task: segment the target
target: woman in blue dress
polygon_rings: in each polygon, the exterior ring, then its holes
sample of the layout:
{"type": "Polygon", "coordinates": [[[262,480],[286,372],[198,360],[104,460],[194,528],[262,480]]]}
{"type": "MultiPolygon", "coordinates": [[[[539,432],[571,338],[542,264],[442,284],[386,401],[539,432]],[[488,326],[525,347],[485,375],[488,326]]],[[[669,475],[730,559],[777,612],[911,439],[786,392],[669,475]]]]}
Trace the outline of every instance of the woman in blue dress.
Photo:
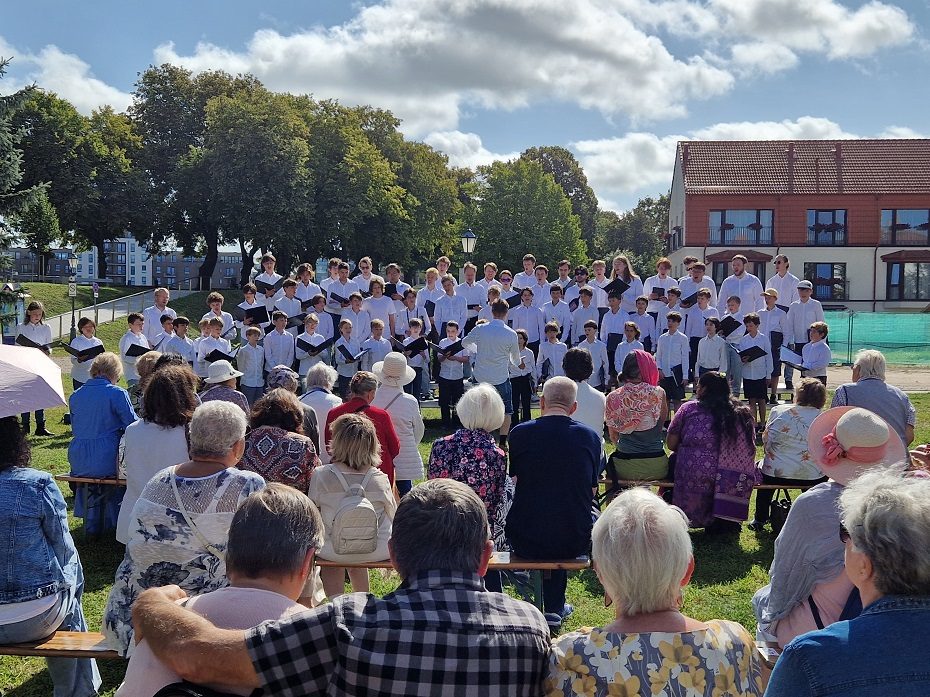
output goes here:
{"type": "MultiPolygon", "coordinates": [[[[72,476],[81,477],[108,478],[117,477],[118,447],[125,428],[137,419],[126,390],[116,385],[123,371],[119,357],[107,351],[97,356],[91,366],[89,380],[70,396],[69,404],[72,421],[73,438],[67,450],[72,476]]],[[[115,487],[98,485],[84,485],[77,488],[75,495],[75,516],[84,518],[85,533],[96,534],[115,528],[123,492],[115,487]]]]}

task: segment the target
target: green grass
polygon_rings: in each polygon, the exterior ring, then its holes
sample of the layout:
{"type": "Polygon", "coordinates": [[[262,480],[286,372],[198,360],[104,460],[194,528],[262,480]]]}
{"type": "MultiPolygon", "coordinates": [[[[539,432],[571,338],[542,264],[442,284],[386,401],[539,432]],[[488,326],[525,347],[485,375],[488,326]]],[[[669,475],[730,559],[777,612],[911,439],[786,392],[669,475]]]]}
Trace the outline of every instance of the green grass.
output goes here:
{"type": "MultiPolygon", "coordinates": [[[[196,338],[199,334],[197,323],[200,319],[209,309],[206,304],[206,299],[209,293],[203,290],[170,302],[170,307],[174,309],[179,315],[188,317],[191,321],[188,334],[192,338],[196,338]]],[[[114,322],[103,323],[98,327],[97,335],[104,343],[108,350],[116,352],[120,338],[127,332],[127,322],[125,317],[114,322]]]]}
{"type": "MultiPolygon", "coordinates": [[[[23,284],[24,292],[28,293],[32,299],[39,300],[44,304],[47,316],[49,317],[69,312],[71,308],[71,300],[68,296],[68,286],[64,283],[27,282],[23,284]]],[[[100,286],[98,303],[141,292],[147,289],[140,287],[117,286],[112,287],[100,286]]],[[[76,308],[92,306],[94,302],[91,285],[78,285],[75,303],[76,308]]]]}
{"type": "MultiPolygon", "coordinates": [[[[703,532],[693,532],[696,571],[685,594],[684,612],[700,620],[723,618],[738,621],[753,632],[755,624],[750,601],[754,591],[768,581],[767,571],[772,558],[774,539],[770,533],[754,534],[744,526],[737,540],[706,537],[703,532]]],[[[70,525],[84,566],[86,585],[83,604],[88,625],[98,631],[114,571],[122,557],[122,547],[111,538],[84,539],[81,520],[71,518],[70,525]]],[[[51,686],[42,659],[3,656],[0,660],[0,695],[7,697],[43,697],[51,693],[51,686]]],[[[575,612],[563,628],[568,631],[584,626],[600,625],[612,620],[612,613],[603,606],[603,590],[591,570],[570,575],[567,600],[575,605],[575,612]]],[[[49,428],[57,434],[54,438],[33,439],[33,467],[55,473],[68,472],[67,447],[71,435],[69,428],[60,423],[65,408],[47,411],[49,428]]],[[[930,441],[930,393],[910,395],[918,413],[917,443],[930,441]]],[[[425,409],[424,414],[427,428],[419,449],[426,461],[433,440],[446,433],[439,426],[438,409],[425,409]]],[[[104,680],[102,695],[112,695],[122,678],[125,663],[119,661],[99,661],[104,680]]],[[[199,293],[172,304],[179,313],[198,318],[205,312],[205,293],[199,293]]],[[[382,594],[395,588],[399,581],[396,574],[373,572],[372,591],[382,594]]],[[[100,335],[110,349],[125,330],[124,321],[112,326],[102,325],[100,335]]],[[[72,508],[71,491],[63,485],[63,492],[72,508]]],[[[70,394],[70,381],[66,380],[66,390],[70,394]]]]}

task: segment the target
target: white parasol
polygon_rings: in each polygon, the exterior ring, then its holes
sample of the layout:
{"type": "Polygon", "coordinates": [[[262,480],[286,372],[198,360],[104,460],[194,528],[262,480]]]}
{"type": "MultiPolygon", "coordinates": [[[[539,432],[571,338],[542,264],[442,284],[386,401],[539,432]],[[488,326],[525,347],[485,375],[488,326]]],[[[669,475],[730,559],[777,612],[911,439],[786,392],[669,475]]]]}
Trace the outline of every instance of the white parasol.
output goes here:
{"type": "Polygon", "coordinates": [[[0,345],[0,418],[38,410],[66,405],[60,367],[52,360],[38,349],[11,345],[0,345]]]}

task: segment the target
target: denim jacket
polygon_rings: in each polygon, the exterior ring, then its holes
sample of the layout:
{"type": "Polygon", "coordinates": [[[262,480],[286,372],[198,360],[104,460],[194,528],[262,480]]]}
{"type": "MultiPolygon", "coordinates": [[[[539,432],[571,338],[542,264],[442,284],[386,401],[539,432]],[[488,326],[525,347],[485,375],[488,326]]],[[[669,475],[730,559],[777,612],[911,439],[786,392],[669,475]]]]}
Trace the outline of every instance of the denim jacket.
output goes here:
{"type": "Polygon", "coordinates": [[[30,468],[13,467],[0,472],[0,561],[0,605],[36,599],[55,594],[77,584],[81,576],[80,560],[69,530],[65,500],[50,474],[30,468]]]}
{"type": "Polygon", "coordinates": [[[930,596],[885,596],[866,607],[858,618],[834,623],[825,629],[800,635],[786,646],[774,669],[765,697],[820,697],[846,695],[861,697],[924,697],[930,694],[930,664],[924,650],[930,640],[930,596]]]}

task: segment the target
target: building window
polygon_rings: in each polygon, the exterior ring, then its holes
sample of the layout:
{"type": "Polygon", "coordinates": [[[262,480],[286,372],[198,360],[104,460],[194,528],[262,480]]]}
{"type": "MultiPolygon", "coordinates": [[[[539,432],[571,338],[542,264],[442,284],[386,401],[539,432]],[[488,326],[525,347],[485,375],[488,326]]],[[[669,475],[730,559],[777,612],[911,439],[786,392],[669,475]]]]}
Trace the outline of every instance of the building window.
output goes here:
{"type": "Polygon", "coordinates": [[[170,256],[170,261],[175,262],[177,261],[177,254],[172,253],[170,256]]]}
{"type": "Polygon", "coordinates": [[[807,209],[807,223],[808,229],[807,244],[815,246],[839,246],[847,244],[846,231],[846,210],[838,209],[807,209]]]}
{"type": "MultiPolygon", "coordinates": [[[[732,269],[729,261],[718,261],[713,263],[712,272],[712,277],[718,288],[727,277],[732,274],[732,269]]],[[[765,278],[766,266],[765,262],[756,262],[750,261],[746,267],[746,271],[760,278],[764,282],[765,278]]],[[[718,298],[718,306],[725,307],[726,302],[726,298],[718,298]]]]}
{"type": "Polygon", "coordinates": [[[773,245],[773,210],[769,209],[747,210],[711,210],[709,214],[709,245],[773,245]]]}
{"type": "Polygon", "coordinates": [[[189,276],[190,274],[190,267],[185,266],[184,268],[184,272],[185,276],[189,276]]]}
{"type": "Polygon", "coordinates": [[[175,277],[175,267],[172,266],[168,266],[166,272],[168,277],[175,277]]]}
{"type": "Polygon", "coordinates": [[[136,272],[136,268],[135,266],[131,266],[130,269],[130,275],[135,276],[136,272]]]}
{"type": "Polygon", "coordinates": [[[811,281],[814,287],[813,298],[822,301],[846,300],[846,263],[817,262],[817,263],[804,263],[804,279],[811,281]]]}
{"type": "Polygon", "coordinates": [[[907,263],[897,262],[888,264],[888,283],[886,296],[888,300],[930,300],[930,262],[921,262],[907,263]]]}
{"type": "Polygon", "coordinates": [[[884,209],[881,213],[881,244],[906,246],[911,245],[924,246],[930,243],[928,232],[930,228],[930,209],[884,209]]]}
{"type": "Polygon", "coordinates": [[[232,267],[228,267],[224,269],[224,277],[229,278],[230,278],[234,277],[235,273],[235,269],[232,267]]]}

